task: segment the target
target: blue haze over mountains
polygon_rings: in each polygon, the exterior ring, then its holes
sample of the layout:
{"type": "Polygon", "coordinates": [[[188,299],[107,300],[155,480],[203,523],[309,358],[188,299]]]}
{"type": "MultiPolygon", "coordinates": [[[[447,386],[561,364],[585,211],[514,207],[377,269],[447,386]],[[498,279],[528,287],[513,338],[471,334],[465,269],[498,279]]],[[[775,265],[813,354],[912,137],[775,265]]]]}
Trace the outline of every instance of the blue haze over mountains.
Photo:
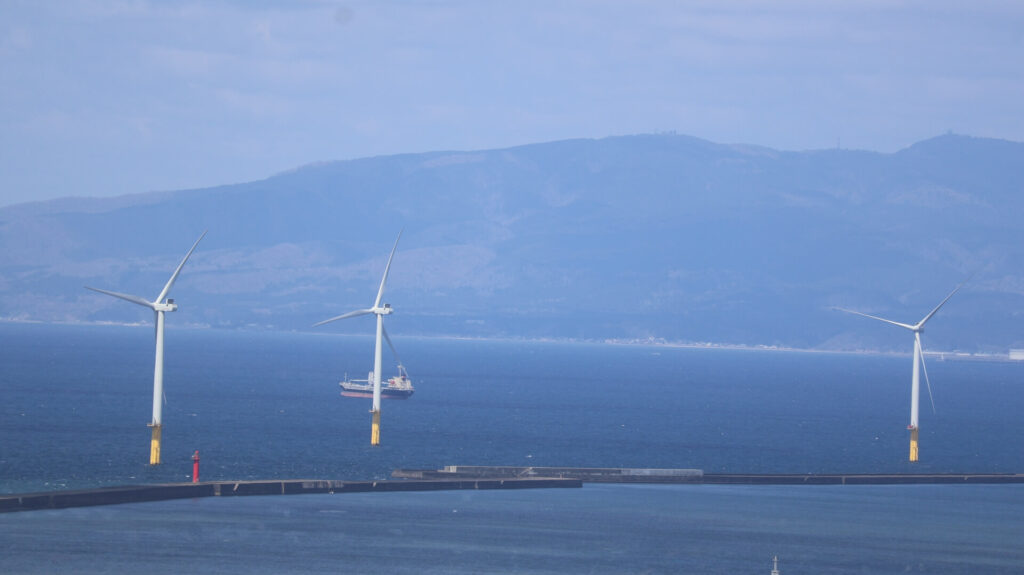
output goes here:
{"type": "MultiPolygon", "coordinates": [[[[386,298],[397,310],[387,323],[391,334],[590,339],[645,339],[837,349],[911,350],[906,331],[832,310],[838,305],[914,324],[972,272],[977,274],[928,325],[926,349],[998,352],[1024,345],[1019,319],[1024,300],[1024,144],[954,135],[936,137],[891,154],[839,149],[790,153],[745,145],[722,145],[673,133],[552,142],[499,150],[398,155],[310,165],[260,181],[212,188],[97,199],[72,198],[0,208],[0,318],[50,322],[151,322],[148,310],[81,289],[84,284],[153,298],[196,236],[210,229],[172,292],[181,309],[169,318],[168,326],[308,330],[313,322],[371,304],[392,242],[404,227],[386,298]]],[[[353,319],[317,329],[330,333],[370,334],[373,321],[353,319]]],[[[67,174],[68,195],[74,195],[74,174],[67,174]]]]}

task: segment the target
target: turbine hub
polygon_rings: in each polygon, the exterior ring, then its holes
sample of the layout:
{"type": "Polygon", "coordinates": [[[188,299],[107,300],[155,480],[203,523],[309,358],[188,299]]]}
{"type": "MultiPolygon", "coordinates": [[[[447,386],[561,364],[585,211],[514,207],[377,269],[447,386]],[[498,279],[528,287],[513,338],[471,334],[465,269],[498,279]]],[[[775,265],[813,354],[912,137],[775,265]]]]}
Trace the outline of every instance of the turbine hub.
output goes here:
{"type": "Polygon", "coordinates": [[[388,315],[393,313],[393,310],[390,304],[386,303],[379,307],[373,309],[374,313],[381,315],[388,315]]]}

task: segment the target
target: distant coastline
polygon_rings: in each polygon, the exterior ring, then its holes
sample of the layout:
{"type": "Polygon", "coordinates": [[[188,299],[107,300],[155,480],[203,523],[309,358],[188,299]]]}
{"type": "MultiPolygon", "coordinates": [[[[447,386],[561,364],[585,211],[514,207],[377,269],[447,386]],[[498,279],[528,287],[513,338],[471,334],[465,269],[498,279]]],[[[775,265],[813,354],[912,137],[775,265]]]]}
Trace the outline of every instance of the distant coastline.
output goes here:
{"type": "MultiPolygon", "coordinates": [[[[557,338],[549,337],[473,336],[453,334],[416,334],[400,336],[404,338],[423,340],[437,340],[551,344],[599,345],[661,348],[801,353],[904,357],[911,355],[910,351],[871,349],[838,349],[806,348],[774,344],[758,344],[675,341],[657,337],[639,338],[557,338]]],[[[186,330],[204,330],[226,332],[297,334],[363,338],[366,334],[352,333],[325,333],[308,330],[288,330],[257,326],[219,328],[206,324],[187,323],[176,328],[186,330]]],[[[925,350],[924,355],[932,361],[971,361],[1015,363],[1022,360],[1011,359],[1009,352],[1001,353],[925,350]]],[[[52,322],[0,317],[0,324],[16,324],[91,327],[144,327],[153,325],[148,322],[120,322],[106,321],[84,322],[52,322]]]]}

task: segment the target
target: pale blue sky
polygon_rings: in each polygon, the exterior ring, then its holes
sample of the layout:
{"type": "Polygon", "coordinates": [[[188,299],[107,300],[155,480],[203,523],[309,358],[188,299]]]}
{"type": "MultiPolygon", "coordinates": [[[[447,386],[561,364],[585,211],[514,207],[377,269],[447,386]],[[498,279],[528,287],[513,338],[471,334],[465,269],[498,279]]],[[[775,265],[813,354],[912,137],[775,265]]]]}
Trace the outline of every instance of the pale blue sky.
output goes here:
{"type": "Polygon", "coordinates": [[[570,138],[673,131],[725,143],[747,143],[792,150],[845,147],[889,152],[948,131],[1024,142],[1024,3],[923,1],[599,1],[567,0],[496,2],[465,0],[298,2],[91,0],[45,1],[0,0],[0,205],[65,196],[103,196],[250,181],[311,162],[444,149],[484,149],[570,138]]]}

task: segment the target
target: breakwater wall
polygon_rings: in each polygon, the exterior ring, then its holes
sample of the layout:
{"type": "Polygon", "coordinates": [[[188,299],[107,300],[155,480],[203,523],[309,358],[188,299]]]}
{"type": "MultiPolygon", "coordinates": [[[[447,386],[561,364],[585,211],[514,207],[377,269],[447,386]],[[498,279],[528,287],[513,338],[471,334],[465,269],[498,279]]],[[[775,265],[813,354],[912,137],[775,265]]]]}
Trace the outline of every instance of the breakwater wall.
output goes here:
{"type": "Polygon", "coordinates": [[[0,513],[208,497],[415,491],[553,488],[579,488],[585,483],[615,483],[745,485],[809,485],[1024,484],[1024,474],[708,474],[699,469],[599,468],[483,466],[447,466],[439,470],[394,469],[392,476],[397,480],[363,481],[323,480],[267,480],[156,484],[18,494],[0,494],[0,513]]]}
{"type": "Polygon", "coordinates": [[[472,478],[565,478],[578,479],[584,482],[611,483],[723,484],[744,485],[885,485],[908,484],[1003,484],[1024,483],[1024,474],[708,474],[699,469],[590,468],[483,466],[448,466],[439,470],[416,470],[398,469],[392,473],[392,477],[413,479],[472,478]]]}
{"type": "Polygon", "coordinates": [[[1024,483],[1024,474],[810,474],[806,475],[790,474],[758,475],[740,474],[704,474],[703,484],[793,485],[890,485],[913,484],[1003,484],[1024,483]]]}
{"type": "Polygon", "coordinates": [[[351,493],[413,491],[512,489],[543,488],[580,488],[583,481],[567,478],[442,478],[437,479],[392,481],[289,480],[228,481],[139,485],[21,494],[0,494],[0,512],[10,512],[130,503],[192,498],[271,495],[351,493]]]}
{"type": "Polygon", "coordinates": [[[700,483],[704,472],[699,469],[612,468],[537,467],[491,466],[447,466],[439,470],[409,470],[399,469],[392,472],[392,477],[408,479],[447,479],[462,478],[466,479],[523,478],[555,478],[576,479],[586,482],[615,483],[700,483]]]}

